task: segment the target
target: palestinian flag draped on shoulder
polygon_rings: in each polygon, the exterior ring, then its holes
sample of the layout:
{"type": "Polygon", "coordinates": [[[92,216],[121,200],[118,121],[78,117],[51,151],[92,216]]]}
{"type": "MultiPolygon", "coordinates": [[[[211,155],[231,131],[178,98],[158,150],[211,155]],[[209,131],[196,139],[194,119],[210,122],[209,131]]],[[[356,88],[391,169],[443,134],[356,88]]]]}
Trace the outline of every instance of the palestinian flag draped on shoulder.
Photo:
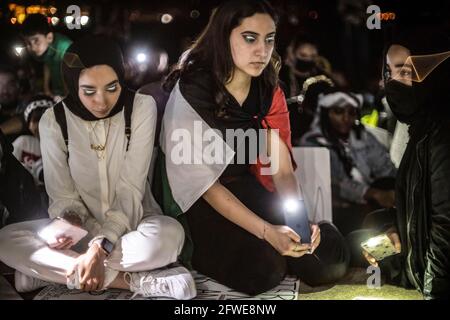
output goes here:
{"type": "MultiPolygon", "coordinates": [[[[186,219],[183,214],[217,181],[229,164],[235,160],[235,148],[227,137],[230,130],[255,128],[262,132],[269,128],[277,130],[282,141],[291,149],[289,117],[285,98],[281,89],[277,87],[274,93],[270,92],[265,96],[261,95],[261,107],[258,116],[252,116],[236,107],[227,109],[227,116],[223,118],[217,117],[217,107],[213,91],[213,78],[207,71],[199,71],[187,76],[183,76],[175,85],[167,102],[161,128],[160,147],[155,168],[153,186],[153,192],[165,214],[175,217],[183,226],[186,234],[186,239],[181,258],[184,264],[191,268],[190,262],[193,248],[186,219]]],[[[250,165],[250,171],[266,189],[272,192],[275,190],[270,172],[270,159],[266,156],[260,154],[257,161],[250,165]]]]}

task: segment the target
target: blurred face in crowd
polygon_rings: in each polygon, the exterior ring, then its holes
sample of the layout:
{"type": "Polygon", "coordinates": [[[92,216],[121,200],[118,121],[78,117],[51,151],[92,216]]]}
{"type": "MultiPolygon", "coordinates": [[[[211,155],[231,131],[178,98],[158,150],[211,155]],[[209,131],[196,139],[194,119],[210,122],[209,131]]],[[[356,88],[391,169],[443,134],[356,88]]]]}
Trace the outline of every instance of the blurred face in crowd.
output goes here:
{"type": "Polygon", "coordinates": [[[297,48],[294,53],[296,59],[301,59],[307,61],[315,61],[318,57],[318,51],[316,46],[312,44],[308,43],[304,43],[297,48]]]}
{"type": "Polygon", "coordinates": [[[39,120],[32,119],[30,122],[28,127],[30,132],[32,133],[32,135],[38,138],[39,138],[39,120]]]}
{"type": "Polygon", "coordinates": [[[242,72],[252,77],[256,77],[260,75],[266,67],[270,61],[274,48],[276,28],[274,20],[267,14],[263,14],[257,13],[250,17],[243,19],[241,24],[232,30],[230,37],[230,44],[231,52],[235,68],[235,72],[242,72]]]}
{"type": "Polygon", "coordinates": [[[318,57],[318,51],[316,46],[312,44],[308,43],[303,43],[296,48],[293,53],[293,59],[292,66],[294,66],[294,73],[300,76],[309,76],[313,71],[316,66],[316,62],[318,57]]]}
{"type": "Polygon", "coordinates": [[[19,92],[19,88],[17,80],[14,74],[7,72],[0,72],[0,104],[4,106],[8,106],[15,103],[18,97],[19,92]]]}
{"type": "Polygon", "coordinates": [[[387,53],[386,61],[387,65],[386,67],[388,74],[386,80],[395,80],[412,87],[412,77],[413,67],[411,63],[408,58],[411,54],[408,48],[395,44],[390,47],[387,53]]]}
{"type": "Polygon", "coordinates": [[[53,41],[54,37],[54,33],[50,32],[46,35],[42,34],[36,34],[32,36],[29,36],[25,37],[25,41],[27,48],[28,51],[32,52],[35,56],[39,57],[43,55],[47,50],[53,41]]]}
{"type": "Polygon", "coordinates": [[[45,111],[45,109],[38,108],[31,113],[29,122],[28,127],[29,130],[32,134],[34,136],[38,138],[39,138],[39,122],[41,118],[45,111]]]}
{"type": "Polygon", "coordinates": [[[79,88],[78,92],[80,100],[83,104],[92,114],[98,118],[106,117],[110,112],[117,102],[120,95],[121,89],[116,72],[109,66],[104,65],[98,65],[82,70],[79,79],[79,88]]]}
{"type": "Polygon", "coordinates": [[[355,123],[357,116],[357,112],[355,107],[349,105],[344,107],[331,107],[328,114],[331,127],[335,133],[337,133],[340,137],[347,138],[349,135],[355,123]]]}

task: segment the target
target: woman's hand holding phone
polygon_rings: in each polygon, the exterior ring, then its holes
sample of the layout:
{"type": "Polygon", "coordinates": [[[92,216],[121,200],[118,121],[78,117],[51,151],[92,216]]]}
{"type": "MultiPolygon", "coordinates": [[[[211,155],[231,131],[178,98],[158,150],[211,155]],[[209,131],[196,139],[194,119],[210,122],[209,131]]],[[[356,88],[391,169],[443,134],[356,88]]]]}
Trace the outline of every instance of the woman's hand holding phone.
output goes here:
{"type": "MultiPolygon", "coordinates": [[[[80,239],[75,239],[69,234],[63,233],[55,235],[54,233],[59,231],[57,230],[50,230],[49,233],[43,236],[42,231],[40,234],[48,244],[50,248],[58,250],[68,250],[77,243],[80,239]]],[[[81,229],[82,222],[80,218],[76,213],[72,212],[65,212],[61,217],[56,219],[60,222],[67,223],[81,229]]],[[[85,230],[79,229],[83,232],[85,230]]]]}
{"type": "Polygon", "coordinates": [[[265,238],[281,255],[285,256],[289,256],[293,257],[298,258],[306,254],[312,253],[319,246],[320,242],[320,230],[318,226],[311,224],[312,244],[305,244],[301,243],[300,236],[293,230],[287,226],[265,224],[268,226],[266,231],[265,238]]]}

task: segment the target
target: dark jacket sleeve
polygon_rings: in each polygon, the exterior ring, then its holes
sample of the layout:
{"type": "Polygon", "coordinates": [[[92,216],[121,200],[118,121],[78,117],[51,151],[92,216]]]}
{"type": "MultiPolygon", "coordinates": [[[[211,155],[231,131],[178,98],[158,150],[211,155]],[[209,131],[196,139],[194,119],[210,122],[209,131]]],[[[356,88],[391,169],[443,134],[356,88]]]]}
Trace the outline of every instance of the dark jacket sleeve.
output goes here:
{"type": "Polygon", "coordinates": [[[429,235],[429,245],[426,253],[427,263],[424,278],[424,295],[426,299],[444,298],[450,296],[450,134],[447,129],[442,126],[440,129],[435,131],[432,137],[430,152],[430,175],[431,197],[431,204],[432,208],[429,235]]]}

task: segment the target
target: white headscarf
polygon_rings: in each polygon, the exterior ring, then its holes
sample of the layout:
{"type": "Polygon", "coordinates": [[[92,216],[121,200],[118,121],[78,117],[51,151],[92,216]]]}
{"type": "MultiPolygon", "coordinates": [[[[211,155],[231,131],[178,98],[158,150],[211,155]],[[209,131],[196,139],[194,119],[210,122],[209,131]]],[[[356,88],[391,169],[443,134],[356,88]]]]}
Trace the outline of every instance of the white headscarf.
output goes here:
{"type": "Polygon", "coordinates": [[[344,107],[349,105],[355,108],[361,108],[363,101],[363,96],[364,95],[360,94],[341,92],[336,92],[328,94],[320,94],[318,97],[318,108],[344,107]]]}
{"type": "Polygon", "coordinates": [[[24,117],[26,122],[28,123],[31,113],[38,108],[49,108],[53,107],[54,103],[53,102],[50,98],[46,98],[42,97],[41,99],[31,101],[26,107],[24,111],[24,117]]]}
{"type": "Polygon", "coordinates": [[[327,94],[319,94],[318,99],[318,108],[316,109],[314,119],[311,125],[311,129],[314,130],[320,131],[320,120],[321,108],[326,108],[337,107],[341,108],[345,107],[349,105],[353,107],[358,109],[362,107],[363,101],[363,95],[361,94],[342,92],[344,91],[340,91],[327,94]]]}

